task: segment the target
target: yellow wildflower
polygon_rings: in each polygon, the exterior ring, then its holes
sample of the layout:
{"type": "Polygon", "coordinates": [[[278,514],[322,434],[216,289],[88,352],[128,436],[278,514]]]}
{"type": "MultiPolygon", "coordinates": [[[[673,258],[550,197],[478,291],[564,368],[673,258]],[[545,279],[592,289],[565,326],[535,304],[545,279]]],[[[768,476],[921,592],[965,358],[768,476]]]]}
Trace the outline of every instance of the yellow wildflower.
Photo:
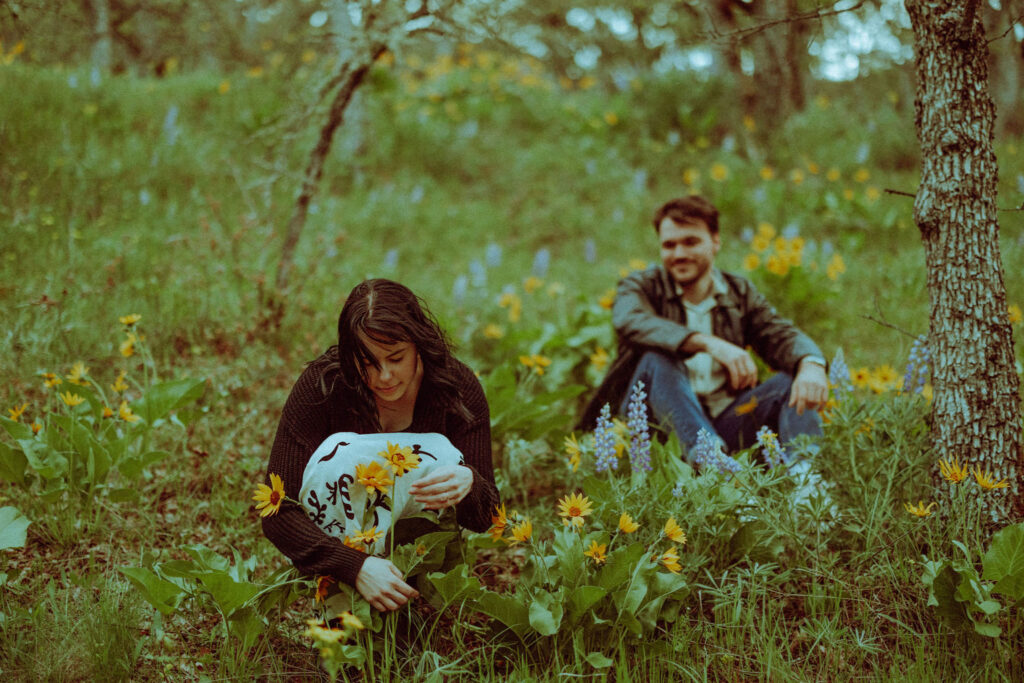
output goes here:
{"type": "Polygon", "coordinates": [[[790,179],[794,184],[799,185],[803,182],[805,178],[805,173],[800,169],[793,169],[790,173],[790,179]]]}
{"type": "Polygon", "coordinates": [[[852,371],[850,376],[852,384],[857,388],[864,388],[869,385],[871,374],[870,370],[866,367],[863,366],[852,371]]]}
{"type": "Polygon", "coordinates": [[[284,486],[282,478],[275,473],[270,473],[269,478],[272,485],[259,484],[254,492],[252,500],[257,501],[256,509],[258,510],[261,517],[266,517],[277,513],[285,498],[284,486]]]}
{"type": "Polygon", "coordinates": [[[341,620],[343,627],[347,629],[349,628],[357,630],[363,630],[365,627],[361,620],[350,611],[345,611],[338,615],[341,620]]]}
{"type": "Polygon", "coordinates": [[[601,307],[607,310],[611,310],[613,306],[615,299],[615,291],[616,290],[612,289],[605,292],[600,298],[598,302],[601,307]]]}
{"type": "Polygon", "coordinates": [[[597,346],[593,354],[589,357],[591,365],[600,371],[606,368],[610,360],[610,356],[601,346],[597,346]]]}
{"type": "Polygon", "coordinates": [[[837,168],[833,167],[828,170],[826,177],[828,181],[834,182],[838,181],[841,176],[841,171],[837,168]]]}
{"type": "Polygon", "coordinates": [[[592,513],[592,504],[586,496],[577,493],[573,493],[562,498],[558,501],[559,516],[563,517],[563,523],[567,525],[572,525],[578,528],[583,526],[584,522],[584,517],[592,513]]]}
{"type": "Polygon", "coordinates": [[[769,181],[775,178],[775,170],[770,166],[765,165],[761,167],[760,172],[760,176],[762,180],[769,181]]]}
{"type": "Polygon", "coordinates": [[[729,176],[729,170],[725,165],[719,162],[717,162],[711,166],[710,175],[714,181],[724,181],[729,176]]]}
{"type": "Polygon", "coordinates": [[[867,181],[870,177],[870,172],[865,168],[861,166],[854,174],[853,179],[859,183],[863,183],[867,181]]]}
{"type": "Polygon", "coordinates": [[[417,454],[413,453],[412,447],[407,446],[402,447],[398,444],[393,444],[388,441],[386,450],[377,453],[386,460],[388,464],[394,472],[395,476],[399,477],[410,471],[419,467],[420,462],[420,458],[417,454]]]}
{"type": "Polygon", "coordinates": [[[493,541],[497,541],[502,538],[507,527],[508,521],[505,505],[504,503],[495,508],[495,513],[492,517],[492,525],[489,531],[493,541]]]}
{"type": "Polygon", "coordinates": [[[80,396],[81,395],[71,393],[71,391],[65,391],[59,395],[64,403],[70,407],[74,407],[79,405],[85,401],[84,397],[80,396]]]}
{"type": "Polygon", "coordinates": [[[323,623],[315,619],[308,619],[307,622],[308,627],[304,635],[322,643],[337,643],[342,639],[346,637],[345,630],[333,628],[324,625],[323,623]]]}
{"type": "Polygon", "coordinates": [[[516,323],[521,319],[522,306],[522,302],[519,296],[510,292],[505,292],[499,299],[499,306],[508,309],[508,318],[509,322],[516,323]]]}
{"type": "Polygon", "coordinates": [[[607,549],[607,544],[599,544],[595,541],[591,541],[589,548],[584,551],[584,555],[594,560],[595,564],[599,565],[606,561],[607,557],[606,553],[607,549]]]}
{"type": "Polygon", "coordinates": [[[500,339],[505,335],[505,331],[503,327],[496,324],[492,323],[485,326],[483,333],[484,337],[490,339],[500,339]]]}
{"type": "Polygon", "coordinates": [[[909,503],[904,503],[905,509],[911,514],[917,517],[922,518],[932,515],[932,509],[936,506],[936,502],[931,502],[926,507],[923,501],[919,501],[918,506],[913,506],[909,503]]]}
{"type": "Polygon", "coordinates": [[[535,276],[531,275],[523,281],[523,289],[527,294],[531,294],[538,289],[543,286],[543,280],[535,276]]]}
{"type": "Polygon", "coordinates": [[[967,478],[969,472],[967,463],[965,462],[962,464],[951,457],[949,461],[943,460],[939,461],[940,472],[945,479],[950,482],[955,484],[960,482],[967,478]]]}
{"type": "Polygon", "coordinates": [[[781,277],[786,275],[789,269],[789,265],[788,261],[777,254],[771,254],[768,258],[765,265],[766,269],[771,273],[781,277]]]}
{"type": "Polygon", "coordinates": [[[141,320],[141,314],[130,314],[123,316],[119,317],[119,322],[124,325],[129,327],[133,326],[141,320]]]}
{"type": "Polygon", "coordinates": [[[114,411],[108,406],[104,405],[102,411],[102,418],[106,419],[114,417],[114,411]]]}
{"type": "Polygon", "coordinates": [[[513,545],[520,542],[527,542],[532,536],[532,524],[529,519],[525,519],[514,526],[511,531],[512,537],[508,542],[509,544],[513,545]]]}
{"type": "Polygon", "coordinates": [[[394,483],[387,471],[378,462],[374,461],[366,465],[360,464],[356,464],[356,479],[358,483],[366,487],[367,495],[372,495],[375,490],[383,494],[387,493],[387,488],[394,483]]]}
{"type": "Polygon", "coordinates": [[[321,602],[326,598],[328,589],[331,584],[335,583],[335,579],[328,575],[323,575],[316,578],[316,589],[314,597],[315,602],[321,602]]]}
{"type": "Polygon", "coordinates": [[[614,126],[618,123],[619,119],[616,113],[609,111],[604,114],[604,119],[608,126],[614,126]]]}
{"type": "Polygon", "coordinates": [[[134,423],[141,419],[138,415],[134,414],[130,408],[127,401],[122,401],[119,407],[119,415],[125,422],[134,423]]]}
{"type": "Polygon", "coordinates": [[[760,265],[760,258],[757,253],[748,253],[744,258],[742,265],[744,269],[749,272],[757,269],[760,265]]]}
{"type": "Polygon", "coordinates": [[[565,451],[568,456],[568,461],[574,472],[578,470],[581,460],[582,453],[574,433],[564,438],[564,447],[565,451]]]}
{"type": "Polygon", "coordinates": [[[226,94],[230,89],[231,85],[229,80],[226,79],[221,81],[218,87],[218,94],[226,94]]]}
{"type": "Polygon", "coordinates": [[[37,434],[42,430],[42,426],[41,424],[37,422],[33,422],[31,425],[31,429],[33,433],[33,434],[37,434]]]}
{"type": "Polygon", "coordinates": [[[10,419],[16,422],[20,421],[20,418],[25,411],[29,404],[27,402],[13,408],[9,408],[8,411],[10,415],[10,419]]]}
{"type": "Polygon", "coordinates": [[[868,381],[868,386],[876,393],[882,393],[890,389],[896,388],[897,382],[901,379],[895,369],[890,364],[884,364],[873,371],[868,381]]]}
{"type": "Polygon", "coordinates": [[[748,131],[752,132],[756,130],[756,122],[754,118],[748,114],[743,117],[742,121],[743,125],[748,131]]]}
{"type": "Polygon", "coordinates": [[[684,184],[693,188],[699,180],[701,174],[696,169],[688,168],[683,172],[682,179],[684,184]]]}
{"type": "Polygon", "coordinates": [[[64,381],[58,376],[56,374],[47,372],[42,374],[44,381],[44,386],[48,388],[59,385],[64,381]]]}
{"type": "Polygon", "coordinates": [[[531,356],[521,355],[519,358],[520,363],[526,367],[531,368],[537,375],[542,376],[545,374],[545,370],[551,363],[550,359],[542,355],[536,354],[529,355],[531,356]]]}
{"type": "Polygon", "coordinates": [[[685,545],[686,541],[686,536],[673,517],[670,517],[665,524],[663,534],[674,543],[685,545]]]}
{"type": "Polygon", "coordinates": [[[982,471],[978,466],[974,466],[971,471],[974,476],[976,481],[980,487],[986,490],[990,490],[1007,488],[1009,484],[1005,478],[997,482],[989,471],[982,471]]]}
{"type": "Polygon", "coordinates": [[[845,263],[841,256],[837,253],[834,253],[831,258],[827,266],[826,271],[827,276],[830,280],[837,281],[840,274],[845,273],[846,269],[845,263]]]}
{"type": "Polygon", "coordinates": [[[631,258],[628,262],[628,268],[632,271],[641,271],[647,269],[649,265],[648,261],[642,259],[636,258],[631,258]]]}
{"type": "Polygon", "coordinates": [[[881,196],[881,192],[878,188],[873,186],[866,187],[865,193],[866,199],[870,202],[874,202],[881,196]]]}
{"type": "Polygon", "coordinates": [[[356,532],[351,538],[354,542],[362,544],[368,548],[370,547],[379,540],[384,537],[386,531],[382,530],[378,532],[376,526],[375,526],[366,531],[358,530],[356,532]]]}
{"type": "Polygon", "coordinates": [[[659,562],[672,573],[680,573],[682,568],[678,561],[679,557],[676,546],[673,545],[671,548],[659,556],[657,561],[659,562]]]}
{"type": "Polygon", "coordinates": [[[122,370],[116,378],[114,383],[109,386],[115,392],[120,394],[127,390],[129,387],[127,383],[125,382],[126,372],[122,370]]]}
{"type": "Polygon", "coordinates": [[[1013,325],[1021,323],[1024,319],[1024,313],[1019,305],[1015,304],[1008,305],[1008,319],[1010,324],[1013,325]]]}
{"type": "Polygon", "coordinates": [[[88,384],[84,379],[88,375],[89,369],[83,362],[79,361],[72,366],[71,372],[66,377],[68,381],[74,384],[85,386],[88,384]]]}
{"type": "Polygon", "coordinates": [[[133,333],[129,333],[124,341],[122,341],[119,348],[120,354],[124,357],[131,357],[135,352],[134,348],[135,344],[138,340],[138,337],[133,333]]]}
{"type": "Polygon", "coordinates": [[[617,526],[622,532],[628,534],[633,533],[639,529],[640,525],[634,521],[628,513],[622,512],[617,526]]]}

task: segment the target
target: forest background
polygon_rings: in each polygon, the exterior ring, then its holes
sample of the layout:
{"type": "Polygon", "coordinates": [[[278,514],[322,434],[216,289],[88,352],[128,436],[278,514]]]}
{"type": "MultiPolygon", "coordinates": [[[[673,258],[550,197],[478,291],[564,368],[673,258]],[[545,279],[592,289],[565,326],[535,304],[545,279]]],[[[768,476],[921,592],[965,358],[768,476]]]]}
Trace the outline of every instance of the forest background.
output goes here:
{"type": "MultiPolygon", "coordinates": [[[[1024,528],[992,517],[988,500],[1020,494],[1016,482],[935,451],[929,359],[929,274],[913,209],[922,170],[914,107],[913,31],[901,2],[712,2],[204,2],[94,0],[70,3],[0,2],[0,283],[5,441],[0,442],[0,669],[17,680],[283,680],[315,677],[325,643],[305,622],[314,612],[313,588],[262,537],[250,496],[263,477],[279,410],[302,366],[332,344],[343,296],[366,276],[398,278],[427,300],[489,392],[498,482],[509,512],[508,530],[463,538],[465,573],[434,574],[441,603],[417,605],[415,644],[395,656],[394,627],[363,614],[369,629],[350,644],[343,675],[420,680],[457,678],[772,679],[892,678],[1012,680],[1021,674],[1024,528]],[[710,196],[722,211],[722,268],[745,274],[822,346],[831,361],[835,394],[811,503],[796,506],[793,481],[749,466],[745,479],[643,474],[627,456],[636,430],[618,425],[620,470],[597,472],[593,437],[569,433],[581,400],[600,379],[615,349],[608,309],[617,279],[658,259],[649,216],[664,199],[693,191],[710,196]],[[578,491],[596,508],[577,538],[560,527],[558,500],[578,491]],[[626,511],[649,535],[630,546],[617,522],[626,511]],[[664,525],[670,516],[686,531],[681,544],[664,525]]],[[[971,4],[983,19],[996,120],[998,251],[1005,267],[1004,322],[1013,333],[1018,378],[1024,293],[1022,45],[1024,5],[994,1],[971,4]]],[[[674,458],[672,441],[654,444],[655,462],[674,458]]]]}

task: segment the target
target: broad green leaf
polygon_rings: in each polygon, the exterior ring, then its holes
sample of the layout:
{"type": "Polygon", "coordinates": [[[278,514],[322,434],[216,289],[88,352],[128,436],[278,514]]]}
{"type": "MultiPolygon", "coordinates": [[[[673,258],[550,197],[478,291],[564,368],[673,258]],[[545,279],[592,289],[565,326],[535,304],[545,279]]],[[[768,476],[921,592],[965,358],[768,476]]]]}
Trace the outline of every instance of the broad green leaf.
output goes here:
{"type": "Polygon", "coordinates": [[[0,424],[14,440],[29,439],[33,438],[33,434],[30,426],[19,421],[15,421],[5,417],[0,417],[0,424]]]}
{"type": "Polygon", "coordinates": [[[998,638],[1001,634],[1001,627],[995,624],[975,622],[974,627],[975,631],[981,635],[993,638],[998,638]]]}
{"type": "Polygon", "coordinates": [[[254,583],[236,581],[226,573],[218,572],[210,572],[199,577],[199,581],[211,596],[222,614],[228,617],[252,599],[261,591],[262,587],[254,583]]]}
{"type": "Polygon", "coordinates": [[[0,480],[8,481],[16,484],[23,484],[25,480],[25,470],[29,462],[20,448],[14,448],[0,441],[0,480]]]}
{"type": "Polygon", "coordinates": [[[198,564],[202,568],[219,572],[227,572],[230,565],[230,561],[204,545],[200,544],[182,546],[180,548],[193,557],[198,564]]]}
{"type": "Polygon", "coordinates": [[[168,451],[156,450],[124,458],[117,464],[117,468],[124,476],[130,480],[137,479],[146,469],[171,455],[168,451]]]}
{"type": "Polygon", "coordinates": [[[142,397],[131,405],[133,412],[141,417],[151,426],[158,420],[162,418],[175,409],[197,400],[203,395],[205,388],[205,379],[184,378],[160,383],[152,386],[147,389],[142,397]]]}
{"type": "Polygon", "coordinates": [[[977,607],[983,612],[988,615],[994,614],[1000,610],[1001,605],[998,601],[992,600],[984,600],[977,603],[977,607]]]}
{"type": "Polygon", "coordinates": [[[16,507],[6,506],[0,509],[0,549],[17,548],[24,547],[27,539],[27,529],[31,522],[16,507]]]}
{"type": "Polygon", "coordinates": [[[447,573],[435,572],[428,574],[428,579],[438,592],[446,604],[451,604],[466,596],[474,597],[481,592],[479,580],[468,575],[468,567],[464,564],[459,564],[447,573]]]}
{"type": "Polygon", "coordinates": [[[500,622],[522,638],[528,634],[531,627],[529,611],[520,601],[524,598],[519,594],[512,595],[500,594],[485,590],[480,593],[475,605],[477,610],[490,616],[500,622]]]}
{"type": "Polygon", "coordinates": [[[1018,601],[1024,599],[1024,523],[1018,523],[1001,529],[994,535],[988,550],[983,557],[983,578],[997,583],[992,590],[1018,601]]]}
{"type": "Polygon", "coordinates": [[[607,590],[611,591],[619,588],[628,582],[634,571],[638,562],[644,561],[645,551],[644,547],[637,542],[625,547],[618,548],[611,552],[597,577],[596,583],[607,590]]]}
{"type": "Polygon", "coordinates": [[[25,439],[18,442],[29,465],[38,475],[47,480],[64,479],[67,473],[68,461],[66,457],[52,447],[48,443],[31,439],[25,439]]]}
{"type": "Polygon", "coordinates": [[[565,527],[555,530],[553,545],[553,551],[557,560],[557,569],[564,582],[570,585],[575,584],[585,565],[584,549],[583,542],[577,533],[565,527]]]}
{"type": "Polygon", "coordinates": [[[543,590],[539,590],[533,596],[529,609],[529,623],[540,635],[549,636],[556,634],[560,627],[563,615],[563,607],[561,601],[561,596],[555,596],[543,590]]]}
{"type": "Polygon", "coordinates": [[[258,636],[265,631],[267,624],[266,619],[251,607],[244,607],[233,612],[227,619],[227,627],[229,634],[238,639],[242,650],[247,651],[254,645],[258,636]]]}
{"type": "Polygon", "coordinates": [[[570,591],[568,600],[569,604],[569,618],[572,623],[576,623],[582,615],[593,608],[601,599],[607,595],[608,591],[604,587],[589,585],[584,585],[570,591]]]}
{"type": "Polygon", "coordinates": [[[165,615],[171,615],[176,609],[187,593],[178,586],[158,576],[150,570],[140,567],[122,567],[118,570],[137,585],[143,597],[155,608],[165,615]]]}
{"type": "Polygon", "coordinates": [[[597,651],[589,653],[584,657],[585,661],[595,668],[599,669],[606,668],[612,665],[615,661],[597,651]]]}
{"type": "Polygon", "coordinates": [[[937,615],[949,624],[959,628],[964,626],[965,622],[968,618],[965,605],[955,598],[959,576],[946,561],[925,562],[925,570],[922,576],[922,582],[929,587],[929,595],[927,604],[936,608],[937,615]]]}

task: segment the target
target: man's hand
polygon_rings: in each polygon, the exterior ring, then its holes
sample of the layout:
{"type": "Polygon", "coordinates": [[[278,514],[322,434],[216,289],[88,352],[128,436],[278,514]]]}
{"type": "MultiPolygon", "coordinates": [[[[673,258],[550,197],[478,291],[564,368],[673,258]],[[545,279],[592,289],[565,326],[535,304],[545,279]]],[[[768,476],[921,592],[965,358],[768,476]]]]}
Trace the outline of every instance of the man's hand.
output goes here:
{"type": "Polygon", "coordinates": [[[791,388],[791,394],[788,406],[795,407],[798,414],[802,414],[805,409],[816,410],[824,406],[828,397],[828,383],[825,368],[819,364],[802,360],[791,388]]]}
{"type": "MultiPolygon", "coordinates": [[[[721,338],[697,333],[691,336],[694,343],[702,347],[698,349],[708,352],[713,358],[724,366],[728,375],[730,387],[735,391],[739,391],[757,386],[757,367],[750,355],[746,350],[721,338]]],[[[689,339],[683,349],[690,350],[689,339]]]]}
{"type": "Polygon", "coordinates": [[[389,611],[397,609],[404,604],[411,598],[418,596],[418,592],[404,581],[402,574],[392,562],[386,559],[370,556],[365,561],[356,579],[355,587],[366,600],[376,609],[382,611],[389,611]]]}
{"type": "Polygon", "coordinates": [[[473,482],[473,471],[462,465],[449,465],[435,469],[430,475],[419,480],[410,487],[410,493],[415,500],[424,505],[424,509],[432,509],[436,510],[455,505],[462,500],[470,492],[473,482]]]}

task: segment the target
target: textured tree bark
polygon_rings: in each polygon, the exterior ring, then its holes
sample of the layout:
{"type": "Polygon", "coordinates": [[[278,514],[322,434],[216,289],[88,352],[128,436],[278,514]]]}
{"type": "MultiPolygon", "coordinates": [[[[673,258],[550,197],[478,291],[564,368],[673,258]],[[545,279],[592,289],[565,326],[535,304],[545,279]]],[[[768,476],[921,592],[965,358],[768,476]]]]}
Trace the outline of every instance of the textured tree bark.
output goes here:
{"type": "Polygon", "coordinates": [[[1016,372],[999,245],[996,201],[998,168],[993,148],[994,107],[988,90],[987,43],[977,0],[904,0],[914,30],[917,85],[914,116],[922,154],[922,178],[914,203],[914,217],[921,233],[925,253],[930,304],[930,340],[933,362],[932,440],[937,458],[956,459],[992,472],[997,479],[1008,479],[1009,488],[981,493],[994,522],[1012,521],[1024,515],[1019,474],[1022,470],[1020,388],[1016,372]]]}

